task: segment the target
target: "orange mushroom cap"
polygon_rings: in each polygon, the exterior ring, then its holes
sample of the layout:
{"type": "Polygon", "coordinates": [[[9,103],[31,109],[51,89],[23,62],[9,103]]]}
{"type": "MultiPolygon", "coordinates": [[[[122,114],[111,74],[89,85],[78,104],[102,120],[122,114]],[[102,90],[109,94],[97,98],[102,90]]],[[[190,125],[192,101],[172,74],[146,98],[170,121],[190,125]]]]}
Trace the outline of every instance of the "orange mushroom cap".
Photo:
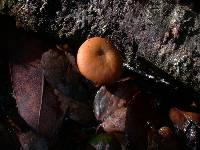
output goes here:
{"type": "Polygon", "coordinates": [[[93,81],[95,84],[100,85],[105,85],[110,84],[115,81],[120,77],[122,70],[122,61],[119,52],[104,38],[99,37],[95,37],[87,40],[81,45],[78,51],[77,58],[77,62],[79,70],[83,76],[89,80],[93,81]]]}

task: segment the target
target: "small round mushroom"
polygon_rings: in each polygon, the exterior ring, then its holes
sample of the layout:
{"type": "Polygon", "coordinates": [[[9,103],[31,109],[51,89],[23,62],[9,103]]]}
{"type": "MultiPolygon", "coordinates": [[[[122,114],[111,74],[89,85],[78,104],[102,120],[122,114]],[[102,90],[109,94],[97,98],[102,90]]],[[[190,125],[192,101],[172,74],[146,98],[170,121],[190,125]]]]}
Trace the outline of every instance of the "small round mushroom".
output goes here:
{"type": "Polygon", "coordinates": [[[80,47],[78,51],[77,58],[77,63],[79,70],[84,77],[93,82],[97,85],[107,85],[112,83],[117,80],[120,76],[122,71],[122,61],[119,53],[109,42],[109,41],[104,38],[98,37],[94,37],[85,41],[80,47]]]}

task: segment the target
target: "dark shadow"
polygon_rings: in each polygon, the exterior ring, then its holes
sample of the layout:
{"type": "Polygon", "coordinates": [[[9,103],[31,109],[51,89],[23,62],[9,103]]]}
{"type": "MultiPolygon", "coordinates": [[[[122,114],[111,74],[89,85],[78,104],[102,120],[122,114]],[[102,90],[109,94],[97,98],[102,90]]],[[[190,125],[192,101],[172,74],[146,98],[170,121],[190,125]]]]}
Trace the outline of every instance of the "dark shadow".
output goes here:
{"type": "MultiPolygon", "coordinates": [[[[179,108],[185,111],[199,112],[199,106],[195,108],[191,107],[191,104],[194,99],[199,100],[199,93],[195,92],[192,88],[184,84],[180,81],[176,80],[163,71],[161,70],[151,63],[141,58],[137,58],[137,63],[135,68],[124,68],[124,75],[135,74],[137,77],[134,83],[131,83],[137,85],[140,91],[141,92],[132,98],[131,102],[128,106],[126,117],[126,121],[125,128],[127,140],[127,149],[143,150],[147,149],[149,141],[149,129],[153,127],[158,130],[160,127],[165,126],[173,127],[170,120],[168,116],[170,108],[175,107],[179,108]]],[[[161,147],[158,149],[169,149],[180,150],[187,149],[182,139],[175,138],[167,144],[165,142],[165,147],[161,147]]]]}
{"type": "Polygon", "coordinates": [[[16,33],[14,42],[14,44],[16,46],[12,47],[10,56],[11,58],[12,63],[16,63],[23,64],[33,61],[37,59],[40,59],[43,53],[51,48],[55,47],[55,40],[54,38],[43,33],[26,32],[22,30],[17,30],[16,33]]]}
{"type": "Polygon", "coordinates": [[[182,107],[187,106],[192,103],[192,100],[198,100],[200,96],[198,92],[194,91],[193,87],[190,86],[185,84],[177,79],[175,79],[171,76],[165,72],[160,69],[150,62],[142,58],[137,58],[135,66],[133,66],[130,70],[130,68],[126,70],[128,70],[135,73],[139,76],[140,76],[140,80],[137,80],[137,84],[141,86],[143,90],[148,91],[150,91],[156,95],[158,95],[166,100],[166,102],[170,101],[170,105],[174,105],[180,107],[182,107]],[[167,100],[169,99],[174,99],[172,100],[167,100]]]}
{"type": "Polygon", "coordinates": [[[42,53],[46,51],[50,48],[54,46],[55,46],[55,39],[50,35],[44,34],[46,33],[41,33],[27,32],[22,29],[17,29],[16,27],[16,23],[13,17],[12,17],[5,15],[0,15],[0,22],[1,20],[0,28],[1,38],[0,36],[1,44],[0,48],[1,56],[0,54],[1,59],[8,60],[12,62],[13,63],[19,63],[24,64],[22,63],[30,62],[41,57],[42,53]]]}
{"type": "Polygon", "coordinates": [[[175,0],[175,3],[185,6],[189,6],[187,7],[191,8],[191,10],[197,13],[199,13],[200,11],[200,1],[198,0],[175,0]]]}

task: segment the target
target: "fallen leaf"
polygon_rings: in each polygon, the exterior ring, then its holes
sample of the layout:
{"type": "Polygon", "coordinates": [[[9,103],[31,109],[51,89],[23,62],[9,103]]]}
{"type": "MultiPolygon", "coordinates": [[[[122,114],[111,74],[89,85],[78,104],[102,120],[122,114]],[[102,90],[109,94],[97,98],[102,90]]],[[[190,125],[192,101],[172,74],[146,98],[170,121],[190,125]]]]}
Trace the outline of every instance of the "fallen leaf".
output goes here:
{"type": "Polygon", "coordinates": [[[108,132],[112,132],[117,131],[124,132],[125,127],[125,123],[126,119],[127,108],[123,107],[125,108],[121,108],[116,110],[111,114],[110,114],[108,118],[104,120],[102,124],[99,125],[102,127],[103,127],[104,131],[108,132]]]}
{"type": "Polygon", "coordinates": [[[65,106],[66,101],[59,101],[57,96],[55,95],[54,90],[46,81],[44,84],[41,103],[40,107],[39,114],[38,130],[40,134],[46,137],[51,137],[55,136],[58,129],[62,124],[63,119],[65,114],[65,110],[61,108],[63,104],[65,106]]]}
{"type": "Polygon", "coordinates": [[[35,132],[30,131],[28,132],[18,134],[19,140],[21,144],[21,149],[26,150],[48,150],[48,145],[47,141],[43,138],[34,133],[35,132]]]}
{"type": "Polygon", "coordinates": [[[12,82],[13,90],[13,96],[15,97],[18,109],[20,114],[29,125],[33,128],[37,130],[39,121],[42,94],[43,88],[43,76],[42,71],[39,60],[35,60],[35,61],[28,63],[25,65],[21,65],[13,64],[10,69],[11,71],[12,82]]]}
{"type": "Polygon", "coordinates": [[[75,59],[72,55],[68,54],[65,54],[60,51],[56,49],[50,49],[42,55],[41,63],[45,78],[52,86],[62,92],[65,96],[70,97],[78,101],[84,102],[87,103],[90,99],[90,94],[91,92],[86,83],[85,83],[83,78],[78,71],[75,63],[75,59]]]}
{"type": "Polygon", "coordinates": [[[108,132],[119,131],[123,132],[125,128],[126,117],[127,111],[127,107],[129,104],[134,98],[134,94],[137,95],[139,91],[138,87],[134,84],[134,79],[128,78],[125,80],[117,82],[108,88],[104,86],[101,87],[97,93],[94,100],[94,112],[97,120],[103,121],[100,125],[104,130],[108,132]]]}
{"type": "Polygon", "coordinates": [[[62,113],[57,113],[59,109],[55,108],[57,104],[56,97],[53,90],[49,85],[45,84],[44,78],[43,71],[40,60],[43,53],[46,49],[47,45],[46,40],[42,39],[41,38],[28,33],[23,33],[19,35],[18,44],[18,51],[19,53],[17,58],[10,66],[10,70],[13,89],[13,96],[15,97],[17,105],[19,112],[22,117],[28,124],[30,126],[36,131],[43,135],[50,137],[54,134],[61,121],[60,117],[62,117],[62,113]]]}
{"type": "Polygon", "coordinates": [[[65,114],[71,119],[81,124],[86,125],[91,122],[95,120],[93,112],[91,107],[86,104],[75,100],[69,97],[67,97],[60,92],[56,90],[55,91],[55,92],[58,98],[58,101],[63,103],[61,107],[62,107],[62,110],[65,110],[65,114]]]}

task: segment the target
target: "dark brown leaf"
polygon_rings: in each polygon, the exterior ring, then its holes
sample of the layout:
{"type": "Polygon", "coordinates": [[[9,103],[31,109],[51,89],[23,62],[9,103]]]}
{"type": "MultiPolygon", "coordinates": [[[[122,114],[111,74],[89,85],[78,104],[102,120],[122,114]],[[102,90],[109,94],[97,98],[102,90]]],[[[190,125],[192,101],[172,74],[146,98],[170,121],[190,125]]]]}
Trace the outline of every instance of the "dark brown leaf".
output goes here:
{"type": "Polygon", "coordinates": [[[102,127],[103,127],[104,131],[108,132],[112,132],[117,131],[124,132],[125,127],[125,123],[126,119],[127,108],[124,107],[116,110],[111,114],[110,115],[107,119],[105,119],[103,123],[99,125],[102,127]]]}
{"type": "Polygon", "coordinates": [[[45,82],[43,90],[42,101],[39,112],[39,118],[38,127],[39,133],[46,137],[53,137],[56,133],[57,129],[62,125],[63,118],[64,118],[65,111],[66,110],[62,109],[63,104],[65,106],[66,101],[59,101],[57,96],[54,94],[54,90],[49,84],[45,82]]]}
{"type": "Polygon", "coordinates": [[[183,148],[183,144],[181,144],[180,140],[174,136],[173,137],[172,132],[170,128],[168,127],[163,127],[159,130],[167,130],[165,129],[169,130],[167,132],[171,135],[167,137],[166,136],[164,137],[160,134],[159,133],[157,129],[153,127],[152,127],[148,129],[148,145],[147,150],[171,150],[169,149],[174,150],[186,150],[183,148]]]}
{"type": "Polygon", "coordinates": [[[43,77],[39,59],[29,63],[26,63],[26,65],[11,65],[11,74],[12,78],[13,92],[14,96],[16,99],[18,109],[20,114],[29,125],[35,129],[39,128],[38,127],[40,112],[41,102],[43,87],[43,77]]]}
{"type": "Polygon", "coordinates": [[[87,105],[84,103],[79,102],[69,97],[64,96],[62,93],[56,90],[55,92],[58,98],[59,103],[60,102],[61,102],[65,103],[62,105],[62,109],[65,110],[66,115],[67,115],[73,120],[81,124],[85,124],[85,125],[90,122],[94,121],[94,117],[93,113],[92,108],[87,105]]]}
{"type": "Polygon", "coordinates": [[[183,111],[177,108],[171,108],[169,114],[169,116],[175,128],[177,133],[185,142],[184,142],[187,146],[189,149],[196,150],[200,148],[200,114],[198,113],[193,112],[189,112],[183,111]]]}
{"type": "Polygon", "coordinates": [[[18,109],[20,114],[27,123],[35,130],[41,134],[49,137],[53,135],[61,122],[63,114],[64,116],[64,111],[60,110],[59,105],[56,98],[58,98],[54,95],[54,91],[48,84],[44,84],[44,78],[43,71],[41,65],[40,59],[46,47],[47,49],[46,40],[36,36],[33,34],[24,33],[19,35],[18,44],[19,53],[17,58],[14,63],[10,65],[11,79],[12,77],[13,94],[16,99],[18,109]]]}
{"type": "Polygon", "coordinates": [[[56,49],[50,49],[49,51],[45,52],[42,56],[41,62],[44,74],[47,81],[55,88],[62,92],[65,96],[73,98],[73,99],[87,103],[89,99],[89,94],[90,92],[87,86],[84,82],[82,77],[78,71],[75,61],[75,58],[71,55],[67,53],[66,54],[66,55],[60,51],[56,49]]]}
{"type": "Polygon", "coordinates": [[[95,96],[94,105],[94,109],[95,115],[97,119],[103,122],[100,126],[103,127],[104,130],[108,132],[119,131],[123,132],[125,128],[125,124],[127,111],[127,107],[129,104],[134,98],[134,93],[136,96],[139,91],[137,87],[134,83],[134,79],[128,78],[127,78],[112,85],[111,87],[107,88],[104,86],[102,86],[95,96]]]}
{"type": "Polygon", "coordinates": [[[29,131],[30,132],[22,133],[18,134],[19,140],[21,144],[21,149],[24,150],[48,150],[48,148],[47,141],[43,138],[39,137],[38,135],[33,132],[29,131]]]}
{"type": "Polygon", "coordinates": [[[127,144],[128,149],[133,149],[142,150],[147,149],[147,121],[149,120],[149,116],[151,113],[150,109],[149,111],[148,101],[145,99],[144,98],[141,93],[138,93],[134,98],[130,105],[128,106],[126,120],[125,133],[126,131],[128,142],[128,146],[127,144]]]}

